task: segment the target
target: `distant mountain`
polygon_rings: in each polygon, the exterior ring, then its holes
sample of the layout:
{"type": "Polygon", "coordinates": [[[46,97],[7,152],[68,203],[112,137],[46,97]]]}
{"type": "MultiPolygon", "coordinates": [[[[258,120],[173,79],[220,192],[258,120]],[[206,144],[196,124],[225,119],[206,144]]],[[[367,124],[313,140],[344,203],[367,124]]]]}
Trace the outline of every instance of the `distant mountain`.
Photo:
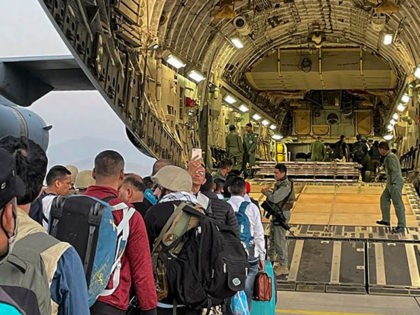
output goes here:
{"type": "Polygon", "coordinates": [[[112,141],[104,138],[88,137],[83,137],[85,138],[73,139],[48,147],[47,153],[49,160],[49,167],[58,164],[69,164],[76,165],[80,170],[85,169],[92,169],[95,156],[100,152],[108,149],[117,151],[124,157],[125,163],[125,172],[134,172],[144,176],[150,175],[154,159],[151,158],[139,152],[128,140],[124,139],[121,141],[112,141]]]}

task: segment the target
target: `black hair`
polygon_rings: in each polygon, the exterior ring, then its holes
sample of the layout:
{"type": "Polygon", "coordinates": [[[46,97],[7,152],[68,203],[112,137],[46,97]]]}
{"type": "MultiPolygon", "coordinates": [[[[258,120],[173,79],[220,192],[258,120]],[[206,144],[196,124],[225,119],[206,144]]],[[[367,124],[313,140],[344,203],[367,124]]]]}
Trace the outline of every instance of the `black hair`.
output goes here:
{"type": "Polygon", "coordinates": [[[208,172],[206,172],[205,175],[206,181],[205,183],[201,185],[200,190],[202,192],[211,192],[213,187],[213,183],[214,183],[212,175],[208,172]]]}
{"type": "Polygon", "coordinates": [[[219,190],[224,187],[225,184],[225,180],[221,179],[216,179],[214,180],[215,186],[216,184],[215,190],[219,190]]]}
{"type": "Polygon", "coordinates": [[[100,176],[107,177],[113,177],[118,175],[120,171],[124,169],[124,160],[122,156],[118,152],[111,150],[105,150],[98,154],[95,158],[94,165],[95,163],[95,174],[100,176]]]}
{"type": "Polygon", "coordinates": [[[250,122],[246,124],[247,127],[251,127],[252,129],[252,122],[251,124],[250,122]]]}
{"type": "Polygon", "coordinates": [[[390,147],[389,149],[389,144],[387,142],[383,141],[379,143],[378,148],[385,149],[383,150],[389,151],[390,147]]]}
{"type": "Polygon", "coordinates": [[[25,137],[18,138],[11,136],[7,136],[0,139],[0,147],[3,148],[15,156],[17,175],[21,178],[24,183],[26,191],[24,196],[17,197],[17,205],[24,205],[33,202],[38,196],[41,190],[43,182],[47,169],[48,160],[45,151],[35,142],[25,137]]]}
{"type": "Polygon", "coordinates": [[[71,173],[65,166],[59,165],[55,165],[49,170],[46,176],[46,184],[49,186],[53,184],[56,180],[61,180],[65,178],[65,176],[70,175],[71,175],[71,173]]]}
{"type": "Polygon", "coordinates": [[[232,160],[227,158],[228,159],[225,159],[221,160],[220,165],[219,163],[219,168],[222,169],[233,166],[233,162],[232,160]]]}
{"type": "Polygon", "coordinates": [[[274,167],[280,171],[280,172],[288,174],[287,173],[287,167],[283,164],[279,163],[274,167]]]}
{"type": "Polygon", "coordinates": [[[345,137],[345,135],[341,135],[340,137],[340,141],[343,141],[345,137]]]}
{"type": "Polygon", "coordinates": [[[356,134],[356,138],[359,142],[362,138],[362,137],[359,133],[357,136],[356,134]]]}
{"type": "Polygon", "coordinates": [[[146,188],[153,188],[154,184],[150,176],[145,177],[143,178],[143,182],[146,188]]]}
{"type": "Polygon", "coordinates": [[[244,193],[246,188],[246,184],[245,180],[241,177],[235,177],[231,182],[229,186],[231,195],[240,195],[244,193]]]}
{"type": "Polygon", "coordinates": [[[141,192],[144,192],[146,188],[145,184],[140,180],[139,181],[139,176],[132,174],[133,175],[129,175],[125,176],[125,177],[122,184],[129,184],[135,188],[137,190],[141,192]]]}
{"type": "Polygon", "coordinates": [[[233,131],[237,129],[236,128],[235,125],[230,125],[229,127],[229,131],[233,131]]]}

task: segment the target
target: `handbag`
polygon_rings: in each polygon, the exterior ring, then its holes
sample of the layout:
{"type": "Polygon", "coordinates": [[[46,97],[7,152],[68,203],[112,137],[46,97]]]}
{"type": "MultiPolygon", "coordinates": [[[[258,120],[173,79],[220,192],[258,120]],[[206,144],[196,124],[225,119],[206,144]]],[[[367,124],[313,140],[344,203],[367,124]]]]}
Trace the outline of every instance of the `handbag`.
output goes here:
{"type": "Polygon", "coordinates": [[[253,300],[260,301],[270,301],[272,297],[272,280],[270,276],[264,271],[260,271],[256,276],[254,284],[253,295],[253,300]]]}

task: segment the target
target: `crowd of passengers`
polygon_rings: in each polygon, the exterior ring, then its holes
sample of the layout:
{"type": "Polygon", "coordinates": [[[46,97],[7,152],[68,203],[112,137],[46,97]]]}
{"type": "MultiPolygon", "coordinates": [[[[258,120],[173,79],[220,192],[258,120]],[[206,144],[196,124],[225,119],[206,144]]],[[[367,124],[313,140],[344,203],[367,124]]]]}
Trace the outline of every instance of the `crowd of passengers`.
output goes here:
{"type": "MultiPolygon", "coordinates": [[[[249,196],[250,186],[238,172],[232,171],[232,163],[229,159],[221,161],[219,170],[212,175],[200,159],[190,160],[186,169],[175,166],[168,160],[159,160],[155,162],[150,176],[142,178],[139,174],[124,172],[124,159],[117,151],[107,150],[100,153],[93,160],[94,170],[79,171],[73,166],[56,165],[47,170],[48,158],[40,146],[25,137],[17,138],[11,136],[0,139],[0,183],[11,181],[12,177],[16,177],[14,189],[0,189],[1,228],[0,233],[0,285],[4,284],[1,263],[13,254],[13,246],[20,240],[30,237],[35,240],[41,237],[55,244],[40,254],[45,270],[47,290],[40,285],[33,289],[37,295],[42,314],[96,314],[113,315],[126,314],[131,299],[135,296],[139,314],[174,314],[173,305],[159,302],[156,293],[151,260],[151,249],[155,240],[174,210],[174,206],[184,201],[199,205],[206,210],[211,208],[211,216],[218,222],[232,227],[239,237],[240,233],[235,214],[244,200],[250,202],[246,210],[255,247],[254,257],[259,263],[250,268],[246,281],[245,291],[249,308],[251,308],[253,281],[259,269],[263,269],[266,256],[266,249],[263,226],[258,202],[249,196]],[[89,309],[86,281],[81,260],[73,247],[66,243],[57,241],[47,234],[49,212],[52,200],[59,195],[64,195],[81,194],[107,200],[111,206],[126,204],[133,207],[137,210],[129,222],[130,232],[126,249],[121,260],[120,279],[118,287],[111,295],[99,297],[89,309]],[[41,207],[43,216],[42,225],[38,223],[40,219],[34,217],[37,207],[41,207]]],[[[191,309],[178,304],[176,314],[201,314],[202,310],[191,309]]],[[[287,261],[275,266],[276,275],[288,274],[287,261]]],[[[122,211],[113,211],[114,220],[116,225],[122,220],[122,211]]],[[[273,193],[266,188],[263,192],[267,196],[273,193]]],[[[229,313],[229,308],[223,307],[223,313],[229,313]]],[[[286,169],[281,169],[285,175],[286,169]]]]}

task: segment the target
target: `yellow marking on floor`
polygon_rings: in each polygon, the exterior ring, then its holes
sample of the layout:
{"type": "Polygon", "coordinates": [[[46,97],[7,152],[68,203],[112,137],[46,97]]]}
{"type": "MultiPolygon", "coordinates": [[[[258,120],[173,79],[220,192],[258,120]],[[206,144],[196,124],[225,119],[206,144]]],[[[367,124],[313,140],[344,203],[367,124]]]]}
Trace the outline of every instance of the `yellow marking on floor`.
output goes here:
{"type": "Polygon", "coordinates": [[[299,315],[382,315],[378,313],[359,313],[339,312],[320,311],[302,310],[290,310],[280,309],[276,309],[276,313],[294,314],[299,315]]]}

